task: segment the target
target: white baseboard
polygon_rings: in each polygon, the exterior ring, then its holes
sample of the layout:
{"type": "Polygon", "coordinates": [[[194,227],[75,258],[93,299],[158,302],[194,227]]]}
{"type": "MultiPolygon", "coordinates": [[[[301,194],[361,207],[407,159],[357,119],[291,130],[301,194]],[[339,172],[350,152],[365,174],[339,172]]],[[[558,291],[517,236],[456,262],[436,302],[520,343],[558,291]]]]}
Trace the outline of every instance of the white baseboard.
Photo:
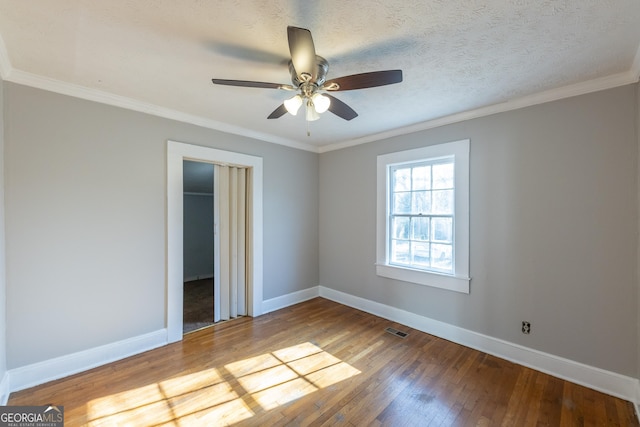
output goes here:
{"type": "Polygon", "coordinates": [[[167,344],[167,329],[157,331],[90,349],[14,369],[8,371],[10,392],[18,391],[68,376],[156,348],[167,344]]]}
{"type": "MultiPolygon", "coordinates": [[[[413,328],[451,341],[552,375],[633,402],[637,413],[640,417],[640,380],[587,365],[495,338],[386,305],[322,286],[316,286],[311,288],[263,301],[263,313],[267,313],[299,303],[319,296],[408,326],[413,328]]],[[[156,348],[167,344],[167,330],[163,329],[151,333],[30,365],[10,370],[5,374],[0,384],[0,404],[6,405],[10,392],[21,390],[80,372],[156,348]]]]}
{"type": "Polygon", "coordinates": [[[298,291],[278,297],[263,301],[262,308],[262,313],[264,314],[299,303],[320,296],[320,288],[316,286],[304,290],[298,291]]]}
{"type": "Polygon", "coordinates": [[[7,405],[10,393],[10,384],[9,373],[5,372],[2,379],[0,383],[0,406],[5,406],[7,405]]]}
{"type": "Polygon", "coordinates": [[[445,339],[534,369],[632,402],[638,407],[640,395],[640,383],[638,379],[615,373],[529,348],[452,325],[386,305],[320,286],[320,296],[351,307],[406,325],[410,327],[445,339]]]}

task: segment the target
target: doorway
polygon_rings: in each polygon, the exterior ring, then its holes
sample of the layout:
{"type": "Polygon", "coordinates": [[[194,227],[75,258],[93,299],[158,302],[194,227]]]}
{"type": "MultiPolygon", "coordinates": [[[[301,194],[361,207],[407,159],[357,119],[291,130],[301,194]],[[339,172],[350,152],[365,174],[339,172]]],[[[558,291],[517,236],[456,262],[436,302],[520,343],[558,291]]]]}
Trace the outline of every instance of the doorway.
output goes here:
{"type": "Polygon", "coordinates": [[[167,288],[166,321],[168,342],[181,341],[183,334],[183,304],[184,296],[183,281],[184,277],[183,262],[183,219],[184,211],[183,188],[183,169],[185,160],[240,167],[249,170],[247,182],[251,187],[251,196],[248,200],[248,225],[251,231],[251,244],[247,254],[247,268],[248,284],[246,297],[247,301],[247,315],[252,316],[259,316],[262,312],[263,280],[262,282],[263,257],[262,195],[263,191],[262,179],[263,173],[262,158],[248,155],[172,141],[168,141],[167,150],[167,288]]]}
{"type": "Polygon", "coordinates": [[[214,324],[214,186],[214,165],[209,163],[184,160],[183,165],[183,267],[184,274],[183,295],[183,334],[197,330],[214,324]]]}

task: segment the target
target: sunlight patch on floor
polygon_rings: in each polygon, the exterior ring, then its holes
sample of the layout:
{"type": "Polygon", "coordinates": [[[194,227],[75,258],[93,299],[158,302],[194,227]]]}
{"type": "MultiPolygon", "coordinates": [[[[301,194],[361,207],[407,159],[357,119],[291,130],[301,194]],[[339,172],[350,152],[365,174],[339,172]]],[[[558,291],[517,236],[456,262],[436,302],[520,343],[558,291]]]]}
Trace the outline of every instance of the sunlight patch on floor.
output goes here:
{"type": "Polygon", "coordinates": [[[222,367],[208,369],[179,376],[137,388],[116,393],[93,400],[87,404],[88,425],[167,425],[180,426],[193,425],[232,424],[252,417],[259,411],[268,411],[359,374],[360,371],[311,343],[307,342],[227,364],[222,367]]]}

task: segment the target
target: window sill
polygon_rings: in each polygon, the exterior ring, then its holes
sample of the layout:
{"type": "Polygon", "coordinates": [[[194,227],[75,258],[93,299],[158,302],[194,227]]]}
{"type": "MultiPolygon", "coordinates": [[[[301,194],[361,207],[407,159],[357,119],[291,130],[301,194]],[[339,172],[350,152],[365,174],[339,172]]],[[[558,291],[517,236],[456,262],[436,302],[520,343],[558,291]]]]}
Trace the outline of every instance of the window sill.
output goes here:
{"type": "Polygon", "coordinates": [[[470,292],[470,277],[465,277],[453,276],[431,272],[383,264],[376,264],[376,274],[379,276],[403,281],[433,287],[469,294],[470,292]]]}

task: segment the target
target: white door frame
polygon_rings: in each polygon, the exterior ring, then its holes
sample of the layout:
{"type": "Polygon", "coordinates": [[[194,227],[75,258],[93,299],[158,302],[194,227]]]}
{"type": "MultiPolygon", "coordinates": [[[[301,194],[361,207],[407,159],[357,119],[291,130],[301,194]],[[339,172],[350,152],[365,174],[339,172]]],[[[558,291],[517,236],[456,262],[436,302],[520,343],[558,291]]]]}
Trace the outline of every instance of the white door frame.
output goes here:
{"type": "Polygon", "coordinates": [[[262,315],[263,285],[263,216],[262,199],[263,187],[262,183],[263,173],[262,158],[254,156],[173,141],[169,140],[167,146],[167,261],[166,274],[167,280],[166,317],[167,339],[169,343],[182,340],[183,332],[183,161],[187,160],[232,165],[251,168],[253,201],[252,206],[252,267],[252,282],[247,294],[248,314],[254,317],[262,315]]]}

